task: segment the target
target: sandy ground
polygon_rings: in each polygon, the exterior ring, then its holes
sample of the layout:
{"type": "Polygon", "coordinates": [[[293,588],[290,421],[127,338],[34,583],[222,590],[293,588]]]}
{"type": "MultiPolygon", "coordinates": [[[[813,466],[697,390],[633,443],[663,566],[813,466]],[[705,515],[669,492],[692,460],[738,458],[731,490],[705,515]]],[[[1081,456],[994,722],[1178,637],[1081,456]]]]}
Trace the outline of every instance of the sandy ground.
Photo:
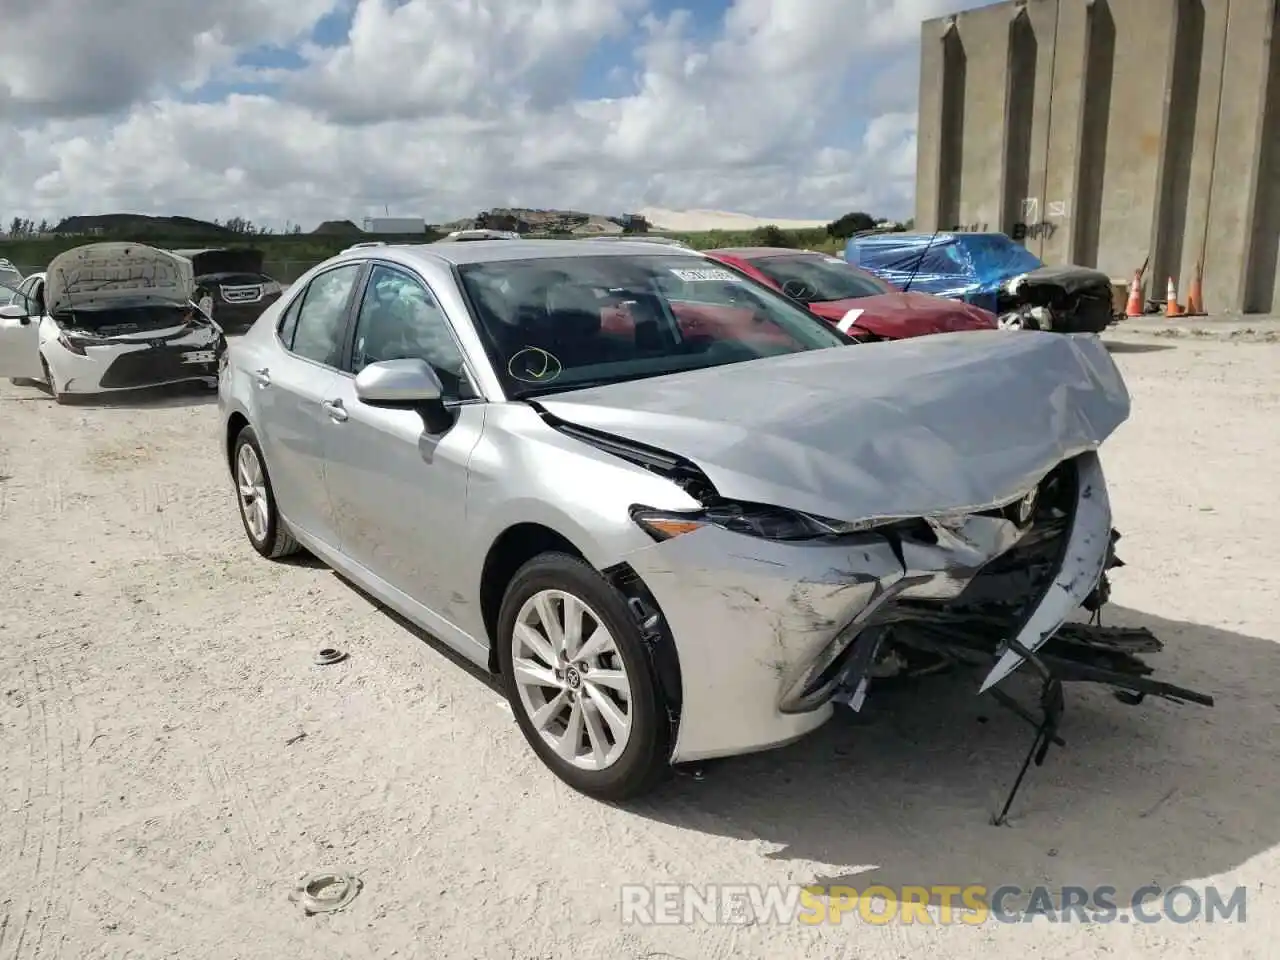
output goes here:
{"type": "Polygon", "coordinates": [[[58,407],[34,388],[0,387],[0,958],[530,958],[901,958],[938,950],[947,957],[1273,956],[1278,929],[1280,646],[1280,541],[1274,527],[1280,461],[1280,344],[1126,336],[1115,348],[1135,396],[1135,414],[1105,451],[1127,567],[1117,572],[1113,621],[1149,625],[1168,642],[1161,672],[1219,697],[1216,709],[1157,703],[1128,708],[1100,692],[1070,690],[1064,748],[1034,773],[1007,828],[986,822],[1019,764],[1029,731],[947,679],[875,702],[788,749],[709,767],[703,780],[681,777],[643,804],[614,809],[571,794],[538,765],[490,687],[332,575],[312,564],[263,562],[245,543],[216,444],[216,409],[207,395],[181,393],[127,405],[58,407]],[[1141,886],[1146,883],[1247,886],[1244,924],[888,925],[621,925],[619,885],[631,883],[848,883],[863,887],[868,869],[887,883],[1141,886]],[[347,911],[307,918],[288,896],[301,873],[333,867],[354,869],[365,885],[347,911]],[[314,651],[331,644],[351,652],[340,666],[313,666],[314,651]]]}

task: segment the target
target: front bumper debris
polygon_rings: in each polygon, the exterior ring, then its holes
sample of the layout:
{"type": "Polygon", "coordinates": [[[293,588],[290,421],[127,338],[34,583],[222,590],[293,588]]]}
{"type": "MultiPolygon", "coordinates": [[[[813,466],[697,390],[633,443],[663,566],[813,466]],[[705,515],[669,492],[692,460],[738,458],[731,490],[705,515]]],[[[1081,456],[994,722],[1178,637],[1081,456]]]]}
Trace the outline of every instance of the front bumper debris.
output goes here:
{"type": "Polygon", "coordinates": [[[975,514],[927,519],[928,536],[890,535],[875,530],[825,541],[770,541],[709,527],[637,550],[625,559],[649,590],[678,655],[680,700],[672,763],[686,763],[770,748],[797,739],[828,720],[836,702],[860,709],[890,658],[928,656],[986,671],[979,688],[1037,725],[1036,762],[1058,738],[1064,682],[1095,682],[1113,687],[1131,704],[1149,695],[1212,706],[1212,697],[1155,679],[1140,655],[1160,651],[1160,641],[1148,632],[1067,622],[1079,610],[1100,611],[1110,594],[1106,570],[1118,566],[1105,483],[1096,453],[1084,453],[1057,466],[1025,500],[975,514]],[[999,685],[1025,663],[1038,676],[1042,687],[1040,720],[1014,702],[999,685]]]}

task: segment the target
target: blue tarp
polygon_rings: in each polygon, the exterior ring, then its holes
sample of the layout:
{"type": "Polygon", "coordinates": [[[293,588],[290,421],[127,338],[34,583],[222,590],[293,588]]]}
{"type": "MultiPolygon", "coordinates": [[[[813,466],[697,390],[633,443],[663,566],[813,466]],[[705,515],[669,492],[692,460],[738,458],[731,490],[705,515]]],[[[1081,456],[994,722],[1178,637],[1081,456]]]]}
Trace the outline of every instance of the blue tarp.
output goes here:
{"type": "Polygon", "coordinates": [[[995,312],[997,292],[1003,280],[1042,267],[1043,263],[1021,244],[1002,233],[950,233],[928,234],[886,233],[852,237],[846,245],[845,260],[866,270],[901,288],[910,281],[910,290],[965,301],[995,312]]]}

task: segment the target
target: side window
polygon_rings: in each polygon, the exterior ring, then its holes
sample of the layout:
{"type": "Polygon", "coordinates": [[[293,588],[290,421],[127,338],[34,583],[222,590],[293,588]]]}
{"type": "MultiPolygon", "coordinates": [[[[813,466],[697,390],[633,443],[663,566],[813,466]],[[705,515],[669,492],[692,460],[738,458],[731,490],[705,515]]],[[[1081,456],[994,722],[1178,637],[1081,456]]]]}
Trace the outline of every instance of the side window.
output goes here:
{"type": "Polygon", "coordinates": [[[299,356],[328,366],[337,367],[341,360],[346,307],[362,265],[357,262],[327,271],[318,276],[309,284],[294,322],[290,350],[299,356]]]}
{"type": "Polygon", "coordinates": [[[293,341],[296,330],[298,318],[303,300],[305,296],[305,290],[287,307],[279,322],[278,333],[280,339],[287,349],[292,350],[293,341]]]}
{"type": "Polygon", "coordinates": [[[440,380],[446,397],[457,399],[476,396],[465,379],[463,357],[441,308],[429,290],[417,279],[402,271],[382,265],[375,265],[370,275],[357,317],[352,355],[352,372],[357,373],[370,363],[395,359],[420,358],[433,368],[440,380]]]}
{"type": "Polygon", "coordinates": [[[45,313],[46,309],[44,302],[44,280],[38,276],[27,279],[19,290],[27,297],[28,309],[34,312],[45,313]]]}

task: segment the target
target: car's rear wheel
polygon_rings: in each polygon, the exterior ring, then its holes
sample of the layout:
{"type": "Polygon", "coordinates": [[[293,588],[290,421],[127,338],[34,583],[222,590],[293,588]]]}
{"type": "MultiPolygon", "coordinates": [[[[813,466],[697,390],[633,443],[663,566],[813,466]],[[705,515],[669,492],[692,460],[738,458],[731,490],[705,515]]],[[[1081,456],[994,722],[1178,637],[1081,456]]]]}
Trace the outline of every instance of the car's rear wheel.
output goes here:
{"type": "Polygon", "coordinates": [[[255,550],[265,557],[275,559],[297,552],[300,546],[280,517],[261,448],[251,427],[245,426],[237,436],[233,448],[232,465],[241,519],[247,536],[255,550]]]}
{"type": "Polygon", "coordinates": [[[500,610],[497,634],[499,661],[505,692],[525,738],[543,762],[572,788],[600,800],[619,801],[638,796],[651,788],[669,768],[669,721],[641,635],[622,597],[598,572],[578,558],[559,553],[547,553],[530,560],[517,572],[507,590],[500,610]]]}

